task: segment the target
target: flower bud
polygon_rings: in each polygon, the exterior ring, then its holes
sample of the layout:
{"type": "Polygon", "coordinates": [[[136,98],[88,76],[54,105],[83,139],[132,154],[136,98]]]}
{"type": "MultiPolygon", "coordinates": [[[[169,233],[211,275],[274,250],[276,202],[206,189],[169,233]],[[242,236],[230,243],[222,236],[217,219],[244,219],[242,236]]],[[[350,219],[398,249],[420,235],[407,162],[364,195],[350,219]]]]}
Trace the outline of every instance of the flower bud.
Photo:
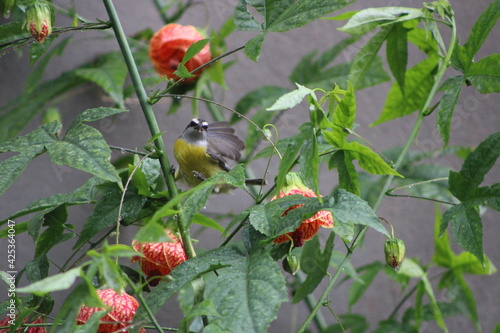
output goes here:
{"type": "Polygon", "coordinates": [[[5,18],[9,18],[13,7],[14,7],[15,1],[16,0],[0,0],[0,10],[4,16],[5,18]]]}
{"type": "Polygon", "coordinates": [[[397,270],[398,270],[404,258],[405,254],[405,246],[403,241],[395,238],[390,239],[386,240],[384,248],[385,256],[386,261],[388,265],[397,270]]]}
{"type": "Polygon", "coordinates": [[[37,41],[41,43],[44,42],[45,38],[51,34],[52,30],[52,14],[50,6],[47,2],[38,1],[27,7],[26,12],[26,20],[25,24],[27,29],[37,41]]]}
{"type": "Polygon", "coordinates": [[[300,261],[298,257],[294,255],[287,255],[283,261],[282,265],[284,270],[289,273],[293,275],[295,275],[300,269],[300,261]]]}

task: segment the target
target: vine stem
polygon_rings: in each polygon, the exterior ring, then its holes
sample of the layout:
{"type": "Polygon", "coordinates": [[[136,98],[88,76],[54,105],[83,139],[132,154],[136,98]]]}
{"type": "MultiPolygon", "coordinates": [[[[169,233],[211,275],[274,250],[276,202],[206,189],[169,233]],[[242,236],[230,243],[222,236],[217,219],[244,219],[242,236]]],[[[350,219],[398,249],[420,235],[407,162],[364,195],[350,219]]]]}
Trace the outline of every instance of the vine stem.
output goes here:
{"type": "MultiPolygon", "coordinates": [[[[400,167],[410,147],[417,136],[422,123],[428,109],[440,84],[442,78],[449,65],[450,61],[456,41],[456,26],[453,11],[449,15],[452,30],[448,50],[444,59],[439,63],[439,67],[434,83],[426,100],[418,115],[412,131],[394,165],[393,169],[396,170],[400,167]]],[[[359,244],[368,229],[365,225],[358,233],[354,239],[352,244],[338,268],[338,269],[321,296],[313,309],[303,324],[298,331],[298,333],[304,332],[326,300],[330,292],[343,271],[344,266],[349,262],[354,250],[359,244]]],[[[381,204],[394,179],[394,175],[389,175],[373,207],[373,211],[377,211],[381,204]]]]}
{"type": "MultiPolygon", "coordinates": [[[[178,195],[174,178],[170,170],[170,164],[167,156],[165,152],[165,147],[158,124],[151,106],[148,102],[148,97],[145,90],[137,67],[125,34],[112,0],[103,0],[107,12],[110,18],[112,27],[126,64],[136,93],[141,107],[152,136],[155,138],[154,143],[159,153],[159,160],[169,194],[172,199],[178,195]]],[[[181,216],[178,216],[178,227],[188,259],[196,256],[192,242],[188,232],[186,229],[181,216]]]]}

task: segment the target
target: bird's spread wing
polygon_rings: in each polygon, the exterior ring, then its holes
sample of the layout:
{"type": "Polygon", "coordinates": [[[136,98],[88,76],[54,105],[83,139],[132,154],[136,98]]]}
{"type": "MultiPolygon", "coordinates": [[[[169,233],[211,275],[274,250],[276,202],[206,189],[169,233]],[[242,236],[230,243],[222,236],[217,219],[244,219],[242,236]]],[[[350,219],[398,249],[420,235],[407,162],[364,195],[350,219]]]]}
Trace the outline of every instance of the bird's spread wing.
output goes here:
{"type": "Polygon", "coordinates": [[[228,122],[215,122],[217,123],[210,124],[207,130],[207,140],[208,144],[207,148],[207,152],[214,160],[221,160],[227,167],[227,164],[223,157],[225,157],[238,162],[241,157],[240,151],[245,148],[244,142],[234,135],[234,129],[228,127],[228,122]]]}

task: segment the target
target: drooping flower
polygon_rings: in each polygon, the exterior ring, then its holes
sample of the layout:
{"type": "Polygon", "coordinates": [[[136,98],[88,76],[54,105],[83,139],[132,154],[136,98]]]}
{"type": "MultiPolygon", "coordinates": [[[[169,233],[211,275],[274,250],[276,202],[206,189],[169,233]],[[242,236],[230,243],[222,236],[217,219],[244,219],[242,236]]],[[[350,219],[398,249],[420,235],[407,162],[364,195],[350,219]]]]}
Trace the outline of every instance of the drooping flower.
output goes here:
{"type": "Polygon", "coordinates": [[[400,239],[395,238],[387,239],[384,245],[384,250],[386,262],[387,264],[396,270],[398,270],[405,256],[405,246],[404,242],[400,239]]]}
{"type": "MultiPolygon", "coordinates": [[[[306,241],[316,234],[320,227],[331,228],[334,226],[332,213],[328,211],[322,210],[317,212],[311,217],[304,220],[298,228],[294,231],[277,237],[273,242],[277,244],[286,242],[292,239],[295,247],[302,247],[306,241]]],[[[285,186],[280,191],[277,197],[274,197],[273,200],[287,196],[297,194],[307,197],[317,197],[316,193],[312,190],[305,186],[298,174],[294,172],[291,172],[286,175],[285,186]]],[[[295,205],[287,209],[282,216],[285,216],[289,211],[304,205],[295,205]]]]}
{"type": "Polygon", "coordinates": [[[142,271],[147,277],[150,285],[155,286],[162,280],[158,277],[168,275],[175,267],[187,259],[187,256],[184,250],[182,240],[174,235],[170,230],[166,229],[165,232],[172,242],[142,243],[134,240],[132,244],[133,248],[138,252],[142,253],[144,257],[136,256],[132,258],[133,263],[139,261],[142,271]]]}
{"type": "MultiPolygon", "coordinates": [[[[37,333],[46,333],[47,331],[45,327],[39,326],[33,326],[28,328],[24,327],[21,326],[16,332],[37,333]]],[[[11,318],[8,317],[1,321],[0,322],[0,327],[10,326],[9,325],[9,321],[10,323],[11,318]]],[[[30,323],[31,324],[41,324],[45,321],[40,317],[30,323]]],[[[0,329],[0,333],[6,333],[11,332],[9,328],[5,329],[0,329]]],[[[26,317],[23,321],[23,323],[27,323],[28,319],[28,317],[26,317]]]]}
{"type": "MultiPolygon", "coordinates": [[[[150,40],[149,56],[157,72],[162,75],[166,75],[170,79],[180,80],[178,76],[173,74],[177,69],[189,47],[194,43],[204,38],[194,26],[183,26],[175,23],[171,23],[158,30],[150,40]]],[[[188,61],[185,65],[189,72],[190,72],[211,60],[211,55],[208,43],[201,51],[188,61]]],[[[197,77],[192,77],[183,81],[183,83],[192,82],[197,77]]],[[[193,74],[197,76],[201,75],[201,70],[193,74]]]]}
{"type": "Polygon", "coordinates": [[[29,5],[26,10],[26,19],[25,24],[27,29],[38,42],[42,43],[48,35],[49,36],[52,32],[52,14],[50,4],[44,1],[36,1],[29,5]]]}
{"type": "MultiPolygon", "coordinates": [[[[104,323],[99,325],[97,333],[128,332],[128,327],[131,323],[136,313],[136,311],[139,305],[135,298],[122,291],[118,293],[112,289],[101,289],[96,292],[102,301],[110,310],[104,317],[99,320],[104,323]]],[[[77,323],[80,325],[86,323],[95,312],[100,311],[107,310],[107,308],[89,307],[83,304],[77,317],[77,323]]],[[[145,333],[146,331],[143,327],[139,333],[145,333]]]]}

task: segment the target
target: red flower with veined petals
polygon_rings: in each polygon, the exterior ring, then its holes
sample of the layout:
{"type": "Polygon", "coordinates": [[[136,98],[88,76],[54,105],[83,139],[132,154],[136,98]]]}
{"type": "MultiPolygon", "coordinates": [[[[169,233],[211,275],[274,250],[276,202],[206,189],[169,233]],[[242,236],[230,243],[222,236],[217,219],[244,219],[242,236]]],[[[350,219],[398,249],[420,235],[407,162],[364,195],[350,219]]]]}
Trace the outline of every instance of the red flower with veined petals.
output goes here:
{"type": "MultiPolygon", "coordinates": [[[[182,60],[186,52],[191,45],[197,41],[204,39],[203,37],[194,26],[184,26],[173,23],[165,26],[154,34],[150,41],[149,56],[157,72],[168,77],[170,79],[179,80],[178,76],[173,74],[182,60]]],[[[201,51],[188,61],[186,62],[185,66],[190,72],[211,60],[209,44],[207,44],[201,51]]],[[[184,80],[183,83],[191,82],[197,78],[193,77],[184,80]]],[[[201,75],[201,70],[193,74],[197,76],[201,75]]]]}
{"type": "MultiPolygon", "coordinates": [[[[299,247],[303,246],[305,242],[311,238],[316,234],[320,227],[331,228],[334,226],[332,213],[328,211],[322,210],[315,213],[313,216],[302,221],[301,225],[294,231],[277,237],[274,241],[274,243],[278,244],[286,242],[292,239],[295,247],[299,247]]],[[[317,197],[315,192],[304,185],[299,175],[293,171],[286,175],[286,186],[280,190],[278,196],[273,198],[272,200],[286,196],[297,194],[307,197],[317,197]]],[[[285,216],[289,211],[304,205],[301,204],[292,206],[285,211],[282,216],[285,216]]]]}
{"type": "Polygon", "coordinates": [[[174,235],[170,230],[166,229],[165,232],[172,242],[142,243],[134,240],[132,244],[133,248],[138,252],[142,253],[144,257],[136,256],[132,258],[132,262],[139,261],[143,272],[147,277],[150,285],[155,286],[162,280],[157,276],[166,276],[178,265],[187,259],[181,239],[174,236],[174,235]]]}
{"type": "MultiPolygon", "coordinates": [[[[139,305],[135,298],[127,294],[123,291],[119,293],[112,289],[101,289],[96,292],[105,305],[112,309],[104,316],[99,320],[105,323],[99,325],[97,333],[128,332],[127,328],[131,323],[135,315],[137,309],[139,305]]],[[[105,310],[105,308],[89,307],[83,304],[77,317],[77,323],[80,325],[86,323],[90,318],[94,312],[105,310]]],[[[142,333],[146,333],[146,331],[143,327],[139,332],[142,333]]]]}
{"type": "MultiPolygon", "coordinates": [[[[48,331],[44,328],[46,327],[36,326],[30,327],[26,329],[27,328],[21,326],[16,332],[37,333],[45,333],[48,331]]],[[[7,318],[1,321],[0,322],[0,327],[9,326],[9,321],[12,319],[8,318],[7,318]]],[[[40,324],[44,323],[43,319],[40,317],[30,323],[31,324],[40,324]]],[[[6,333],[10,332],[10,328],[6,328],[8,329],[0,329],[0,333],[6,333]]],[[[23,319],[23,323],[27,322],[28,318],[23,319]]]]}

